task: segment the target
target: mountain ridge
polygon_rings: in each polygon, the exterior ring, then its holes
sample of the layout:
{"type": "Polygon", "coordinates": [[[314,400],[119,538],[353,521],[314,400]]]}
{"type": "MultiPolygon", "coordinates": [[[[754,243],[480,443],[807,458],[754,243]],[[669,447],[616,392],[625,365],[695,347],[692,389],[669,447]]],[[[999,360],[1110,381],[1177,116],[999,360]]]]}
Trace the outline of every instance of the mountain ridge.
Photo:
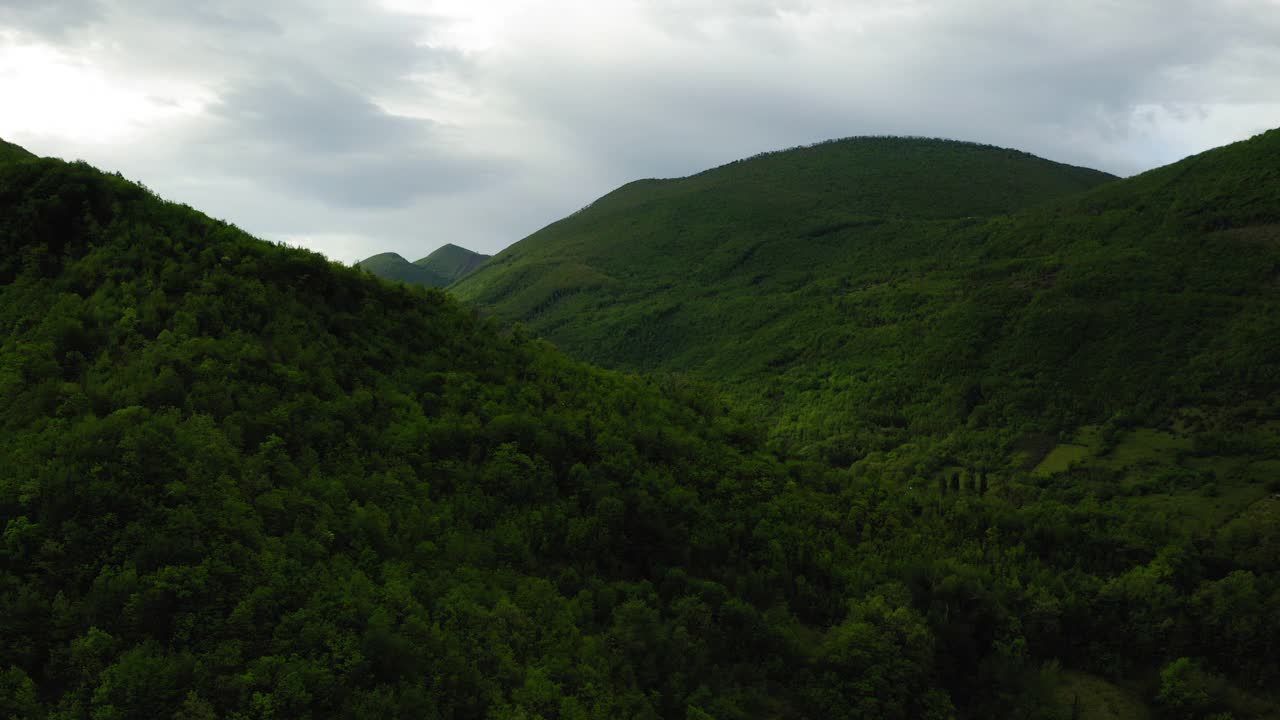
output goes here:
{"type": "MultiPolygon", "coordinates": [[[[749,185],[767,190],[786,184],[757,165],[746,178],[721,177],[714,186],[641,184],[605,199],[515,244],[452,288],[462,299],[506,321],[519,321],[582,358],[627,370],[674,370],[721,381],[765,416],[781,418],[776,437],[816,451],[840,437],[856,458],[873,449],[890,450],[907,423],[943,436],[964,426],[979,406],[979,423],[1063,429],[1099,419],[1127,404],[1174,403],[1175,390],[1155,378],[1186,378],[1191,357],[1214,333],[1233,334],[1231,297],[1246,287],[1265,299],[1271,253],[1263,244],[1238,248],[1252,259],[1216,254],[1208,267],[1189,261],[1206,232],[1277,221],[1273,161],[1280,133],[1275,131],[1125,180],[1097,176],[1083,189],[1030,197],[1019,211],[975,218],[967,211],[1008,205],[1007,197],[978,182],[978,175],[1033,156],[959,144],[889,142],[888,147],[917,147],[925,158],[960,150],[953,163],[916,163],[920,156],[872,153],[891,178],[864,197],[830,199],[815,212],[813,198],[826,188],[787,187],[773,212],[759,218],[765,203],[742,207],[743,194],[722,188],[749,185]],[[878,212],[879,197],[898,187],[923,203],[936,196],[902,181],[923,176],[957,194],[976,186],[980,198],[961,216],[939,211],[922,218],[878,212]],[[1146,365],[1147,381],[1137,370],[1121,379],[1120,336],[1142,339],[1137,365],[1146,365]],[[1192,277],[1209,294],[1204,305],[1176,295],[1159,307],[1148,303],[1192,277]],[[1108,398],[1089,375],[1152,393],[1108,398]],[[897,397],[893,410],[869,400],[883,390],[897,397]],[[1097,350],[1077,356],[1072,341],[1097,350]],[[989,163],[971,170],[974,156],[989,163]],[[941,178],[938,166],[959,174],[941,178]],[[1143,329],[1140,316],[1157,321],[1143,329]]],[[[815,171],[788,167],[806,156],[780,153],[766,157],[783,177],[815,171]]],[[[941,198],[942,207],[963,207],[968,200],[941,198]]],[[[1072,182],[1079,170],[1061,166],[1072,182]]],[[[733,164],[714,170],[732,176],[733,164]]]]}
{"type": "Polygon", "coordinates": [[[450,284],[471,273],[491,257],[462,247],[451,243],[446,243],[427,256],[412,263],[428,270],[445,280],[446,285],[450,284]]]}
{"type": "Polygon", "coordinates": [[[357,267],[387,280],[431,287],[445,287],[472,272],[484,263],[490,256],[480,254],[450,243],[442,246],[425,257],[413,262],[394,252],[379,253],[356,263],[357,267]]]}
{"type": "MultiPolygon", "coordinates": [[[[999,214],[1117,179],[1107,173],[1053,162],[1019,151],[962,141],[889,137],[850,138],[761,154],[681,178],[641,180],[630,182],[499,252],[486,267],[458,289],[466,298],[481,294],[478,285],[516,255],[536,254],[540,242],[555,234],[575,252],[587,252],[584,243],[606,243],[590,251],[624,273],[645,272],[647,262],[627,250],[673,241],[672,237],[632,234],[626,241],[610,244],[597,232],[611,216],[641,205],[640,211],[666,201],[670,222],[679,223],[681,239],[694,235],[693,226],[701,225],[710,238],[748,226],[757,234],[792,231],[798,215],[808,231],[817,234],[847,225],[908,215],[933,219],[999,214]],[[974,171],[999,179],[975,190],[974,171]],[[881,172],[888,165],[892,174],[881,172]]],[[[717,243],[703,241],[698,250],[717,251],[717,243]]]]}
{"type": "Polygon", "coordinates": [[[0,139],[0,162],[7,161],[21,160],[37,158],[38,157],[24,148],[0,139]]]}

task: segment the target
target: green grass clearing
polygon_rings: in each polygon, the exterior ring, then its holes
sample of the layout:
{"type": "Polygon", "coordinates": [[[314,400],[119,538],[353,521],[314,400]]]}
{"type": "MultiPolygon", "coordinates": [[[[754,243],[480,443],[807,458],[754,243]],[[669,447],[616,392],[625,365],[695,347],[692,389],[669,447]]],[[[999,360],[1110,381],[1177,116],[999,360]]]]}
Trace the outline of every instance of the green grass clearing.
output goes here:
{"type": "Polygon", "coordinates": [[[1050,475],[1068,470],[1073,464],[1084,461],[1093,457],[1094,450],[1088,446],[1065,443],[1057,446],[1037,465],[1033,472],[1038,475],[1050,475]]]}
{"type": "Polygon", "coordinates": [[[1191,449],[1191,442],[1188,438],[1152,428],[1138,428],[1127,433],[1121,438],[1112,451],[1105,456],[1104,462],[1111,467],[1122,468],[1148,464],[1173,464],[1176,460],[1179,452],[1191,449]]]}

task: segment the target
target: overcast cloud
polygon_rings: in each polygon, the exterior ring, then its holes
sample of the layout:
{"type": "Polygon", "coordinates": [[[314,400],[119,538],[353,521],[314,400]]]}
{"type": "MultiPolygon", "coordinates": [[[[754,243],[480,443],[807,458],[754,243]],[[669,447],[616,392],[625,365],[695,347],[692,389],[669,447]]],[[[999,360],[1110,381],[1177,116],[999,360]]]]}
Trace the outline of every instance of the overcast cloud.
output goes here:
{"type": "Polygon", "coordinates": [[[265,237],[306,245],[347,263],[388,249],[415,260],[447,241],[492,253],[633,178],[680,176],[765,150],[858,134],[915,134],[990,142],[1127,176],[1280,125],[1280,0],[1082,0],[1070,3],[1008,0],[550,0],[0,0],[0,136],[43,155],[86,159],[265,237]]]}

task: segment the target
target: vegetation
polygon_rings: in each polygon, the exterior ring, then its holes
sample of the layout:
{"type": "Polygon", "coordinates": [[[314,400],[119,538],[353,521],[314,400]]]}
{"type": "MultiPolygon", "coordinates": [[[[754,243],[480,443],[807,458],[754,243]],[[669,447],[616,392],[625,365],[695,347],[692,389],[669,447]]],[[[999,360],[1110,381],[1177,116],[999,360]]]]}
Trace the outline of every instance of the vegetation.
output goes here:
{"type": "Polygon", "coordinates": [[[1120,416],[1155,424],[1185,405],[1231,406],[1245,399],[1274,397],[1280,375],[1280,174],[1279,130],[1132,179],[1102,183],[1104,176],[995,148],[950,142],[883,138],[857,139],[749,160],[686,179],[631,184],[511,247],[453,288],[459,296],[507,321],[519,321],[576,355],[614,368],[681,372],[722,384],[746,407],[769,423],[780,447],[844,466],[875,451],[890,451],[909,443],[942,444],[938,452],[975,464],[1001,462],[1028,441],[1120,416]]]}
{"type": "MultiPolygon", "coordinates": [[[[1270,494],[1280,490],[1280,403],[1280,130],[1124,181],[994,148],[920,139],[865,138],[773,154],[679,180],[632,183],[509,248],[452,289],[461,297],[507,321],[519,321],[580,357],[622,369],[677,373],[715,383],[768,427],[773,448],[913,489],[927,486],[947,498],[997,488],[1024,504],[1023,483],[1039,487],[1036,505],[1096,503],[1119,516],[1148,518],[1167,535],[1221,548],[1225,537],[1249,538],[1239,552],[1280,552],[1267,532],[1231,530],[1235,521],[1251,525],[1274,510],[1270,494]]],[[[1068,666],[1095,670],[1084,687],[1156,675],[1157,665],[1102,667],[1094,658],[1068,666]]]]}
{"type": "MultiPolygon", "coordinates": [[[[1160,429],[1123,415],[1067,438],[1089,452],[1063,468],[1033,471],[1057,440],[1046,434],[1019,443],[1020,465],[975,465],[985,428],[868,452],[849,468],[787,454],[757,419],[722,402],[717,388],[670,372],[639,377],[593,368],[460,305],[438,290],[383,282],[305,251],[265,243],[85,165],[30,159],[0,165],[0,718],[40,718],[760,718],[1069,718],[1130,704],[1166,717],[1263,717],[1277,706],[1270,689],[1280,685],[1280,502],[1274,497],[1277,413],[1268,400],[1186,409],[1160,429]],[[1197,523],[1189,494],[1205,499],[1210,485],[1230,507],[1197,523]]],[[[1245,284],[1236,298],[1259,313],[1205,370],[1198,399],[1224,398],[1231,388],[1266,388],[1265,360],[1266,295],[1245,284]]],[[[1057,243],[1045,235],[997,235],[992,243],[1057,243]]],[[[1073,207],[1099,207],[1109,196],[1090,195],[1073,207]]]]}
{"type": "Polygon", "coordinates": [[[35,157],[23,148],[4,141],[0,139],[0,162],[9,161],[17,161],[27,159],[32,159],[35,157]]]}
{"type": "Polygon", "coordinates": [[[451,244],[446,244],[426,257],[412,263],[395,253],[384,253],[372,256],[358,263],[357,267],[387,280],[429,287],[445,287],[473,271],[489,257],[451,244]]]}
{"type": "Polygon", "coordinates": [[[445,244],[424,258],[417,260],[414,264],[429,270],[445,280],[446,284],[450,284],[469,274],[492,256],[477,253],[453,244],[445,244]]]}
{"type": "Polygon", "coordinates": [[[386,280],[427,287],[443,287],[449,283],[443,276],[432,270],[410,262],[398,254],[389,252],[372,256],[356,264],[356,267],[386,280]]]}

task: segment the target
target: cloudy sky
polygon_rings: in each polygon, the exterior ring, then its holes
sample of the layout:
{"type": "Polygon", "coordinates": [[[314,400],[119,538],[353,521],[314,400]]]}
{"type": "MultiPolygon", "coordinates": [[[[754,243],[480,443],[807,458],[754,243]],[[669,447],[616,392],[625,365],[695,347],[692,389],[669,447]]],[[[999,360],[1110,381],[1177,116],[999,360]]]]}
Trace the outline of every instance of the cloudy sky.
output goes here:
{"type": "Polygon", "coordinates": [[[208,0],[0,0],[0,136],[42,155],[87,159],[264,237],[305,245],[347,263],[387,249],[415,259],[448,241],[492,253],[632,178],[681,176],[760,151],[857,134],[914,134],[973,140],[1021,148],[1052,159],[1130,175],[1280,124],[1280,0],[208,0]]]}

